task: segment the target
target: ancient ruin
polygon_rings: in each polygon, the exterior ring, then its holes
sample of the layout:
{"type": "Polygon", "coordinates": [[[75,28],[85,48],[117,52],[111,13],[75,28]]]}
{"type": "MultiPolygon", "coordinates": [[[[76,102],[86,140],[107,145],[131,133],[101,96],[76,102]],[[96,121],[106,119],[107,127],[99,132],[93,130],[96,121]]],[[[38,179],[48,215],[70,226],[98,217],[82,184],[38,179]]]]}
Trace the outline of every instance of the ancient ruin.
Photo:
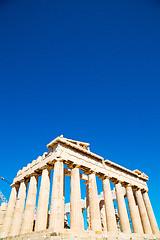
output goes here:
{"type": "Polygon", "coordinates": [[[134,239],[138,240],[147,239],[160,239],[159,230],[149,198],[147,184],[148,176],[138,170],[131,171],[113,162],[106,160],[90,151],[87,143],[72,140],[59,136],[47,145],[49,151],[44,153],[43,156],[38,158],[18,172],[11,185],[12,189],[8,204],[2,204],[0,208],[0,239],[21,239],[25,240],[44,239],[107,239],[112,240],[119,239],[134,239]],[[70,202],[65,204],[64,180],[66,175],[70,177],[70,186],[68,186],[70,193],[70,202]],[[85,181],[86,191],[85,199],[81,199],[81,187],[80,182],[82,178],[85,181]],[[98,177],[102,183],[103,187],[103,192],[98,195],[96,178],[98,177]],[[50,177],[53,169],[53,183],[51,184],[50,177]],[[118,210],[114,209],[114,201],[117,202],[118,210]],[[83,211],[86,211],[86,217],[84,217],[83,211]],[[111,184],[115,186],[111,191],[111,184]],[[40,183],[38,188],[38,178],[40,183]],[[38,203],[36,205],[36,199],[38,199],[38,203]]]}

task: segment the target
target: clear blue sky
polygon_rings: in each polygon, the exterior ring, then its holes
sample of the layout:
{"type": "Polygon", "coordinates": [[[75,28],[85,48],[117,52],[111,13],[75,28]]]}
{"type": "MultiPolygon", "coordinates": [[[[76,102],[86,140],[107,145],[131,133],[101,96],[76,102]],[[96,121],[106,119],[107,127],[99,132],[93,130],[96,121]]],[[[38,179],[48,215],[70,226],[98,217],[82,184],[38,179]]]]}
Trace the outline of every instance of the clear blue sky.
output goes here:
{"type": "MultiPolygon", "coordinates": [[[[147,174],[150,178],[149,183],[149,193],[156,217],[160,227],[160,188],[159,184],[160,150],[160,28],[160,0],[104,0],[100,1],[90,0],[73,1],[55,0],[23,0],[0,0],[0,7],[0,129],[1,167],[0,174],[11,182],[15,176],[17,171],[47,150],[46,145],[57,136],[62,134],[66,137],[73,139],[89,142],[92,151],[132,170],[137,168],[147,174]]],[[[9,186],[1,181],[0,188],[8,200],[10,191],[9,186]]]]}

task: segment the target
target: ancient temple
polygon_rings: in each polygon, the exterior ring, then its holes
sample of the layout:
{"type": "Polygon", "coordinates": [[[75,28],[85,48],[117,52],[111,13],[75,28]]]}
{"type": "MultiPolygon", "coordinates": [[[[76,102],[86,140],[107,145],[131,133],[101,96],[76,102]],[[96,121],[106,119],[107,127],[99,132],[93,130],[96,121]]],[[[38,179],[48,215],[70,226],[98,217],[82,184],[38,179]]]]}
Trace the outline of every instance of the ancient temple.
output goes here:
{"type": "Polygon", "coordinates": [[[45,239],[90,239],[94,240],[99,239],[107,239],[112,240],[133,239],[137,240],[148,239],[160,239],[159,230],[148,194],[148,189],[147,184],[148,176],[138,170],[132,171],[123,167],[100,156],[90,151],[87,143],[68,139],[61,136],[55,139],[47,145],[49,151],[44,153],[42,157],[38,157],[21,170],[19,170],[11,186],[12,188],[8,205],[0,206],[0,237],[7,240],[12,239],[21,239],[25,240],[38,239],[40,240],[45,239]],[[65,198],[64,183],[65,175],[70,176],[70,186],[68,186],[70,193],[70,202],[65,204],[65,198]],[[82,178],[85,182],[86,190],[86,195],[85,199],[81,199],[81,187],[80,182],[82,178]],[[96,178],[102,182],[103,192],[98,195],[96,178]],[[53,172],[53,182],[51,185],[51,172],[53,172]],[[113,208],[116,200],[118,209],[113,208]],[[87,221],[87,228],[84,229],[85,221],[87,221]],[[84,217],[83,210],[86,210],[86,217],[84,217]],[[111,191],[111,184],[115,186],[111,191]],[[38,191],[38,178],[40,182],[38,191]],[[38,204],[35,203],[38,196],[38,204]]]}

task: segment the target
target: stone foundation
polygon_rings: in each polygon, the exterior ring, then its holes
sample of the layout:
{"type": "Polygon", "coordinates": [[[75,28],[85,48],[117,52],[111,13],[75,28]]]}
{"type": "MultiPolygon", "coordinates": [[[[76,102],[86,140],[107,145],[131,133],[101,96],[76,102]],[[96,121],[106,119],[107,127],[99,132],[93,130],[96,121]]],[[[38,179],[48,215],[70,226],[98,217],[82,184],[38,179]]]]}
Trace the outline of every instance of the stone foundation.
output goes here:
{"type": "Polygon", "coordinates": [[[28,234],[17,235],[17,236],[12,237],[0,238],[0,240],[62,240],[60,239],[69,240],[115,240],[154,240],[152,239],[160,240],[160,236],[155,236],[144,234],[146,235],[131,234],[127,234],[121,233],[117,234],[106,232],[101,232],[85,231],[85,230],[77,232],[78,231],[75,232],[71,230],[65,230],[61,233],[57,233],[52,231],[53,230],[47,230],[43,231],[40,231],[28,234]]]}

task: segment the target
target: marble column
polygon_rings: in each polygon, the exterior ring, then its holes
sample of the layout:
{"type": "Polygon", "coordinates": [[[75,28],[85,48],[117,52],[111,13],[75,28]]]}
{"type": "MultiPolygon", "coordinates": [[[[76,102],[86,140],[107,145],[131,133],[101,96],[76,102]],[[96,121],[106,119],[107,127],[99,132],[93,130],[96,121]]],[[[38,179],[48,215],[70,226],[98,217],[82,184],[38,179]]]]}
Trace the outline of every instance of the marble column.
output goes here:
{"type": "Polygon", "coordinates": [[[115,212],[113,203],[112,194],[110,186],[110,183],[108,178],[104,178],[102,181],[103,185],[103,189],[104,199],[105,207],[106,217],[107,229],[108,231],[116,233],[118,230],[117,231],[117,226],[115,212]]]}
{"type": "Polygon", "coordinates": [[[150,224],[147,213],[146,209],[142,196],[141,190],[139,189],[135,191],[136,203],[137,201],[138,206],[141,219],[144,233],[147,234],[152,234],[152,232],[150,224]]]}
{"type": "Polygon", "coordinates": [[[90,230],[91,229],[90,225],[90,221],[89,208],[89,185],[87,180],[86,183],[86,203],[87,217],[87,229],[90,230]]]}
{"type": "Polygon", "coordinates": [[[146,191],[142,193],[143,198],[147,212],[150,223],[152,230],[153,234],[159,234],[159,229],[157,223],[152,207],[147,191],[146,191]]]}
{"type": "Polygon", "coordinates": [[[102,231],[107,231],[106,217],[105,208],[103,204],[101,207],[100,205],[100,211],[101,219],[102,231]]]}
{"type": "Polygon", "coordinates": [[[73,230],[83,230],[84,228],[83,217],[82,212],[81,201],[81,197],[80,180],[80,176],[78,167],[74,167],[74,165],[71,170],[71,189],[70,206],[70,228],[73,230]]]}
{"type": "Polygon", "coordinates": [[[54,173],[53,178],[52,193],[51,202],[50,215],[49,228],[54,230],[56,232],[61,232],[64,228],[64,189],[63,191],[64,183],[64,175],[63,162],[61,161],[56,161],[54,165],[54,173]]]}
{"type": "Polygon", "coordinates": [[[12,220],[14,212],[16,201],[18,189],[18,186],[17,185],[13,185],[12,188],[9,201],[8,206],[6,211],[6,215],[5,215],[2,227],[2,231],[1,235],[4,237],[8,236],[11,228],[12,220]]]}
{"type": "Polygon", "coordinates": [[[135,201],[132,188],[131,185],[128,184],[126,187],[126,191],[127,195],[128,204],[130,212],[131,219],[132,223],[133,231],[135,233],[143,234],[143,230],[140,217],[135,201]]]}
{"type": "Polygon", "coordinates": [[[42,171],[41,182],[41,184],[39,194],[38,205],[36,217],[35,227],[35,231],[38,231],[45,230],[47,226],[48,216],[49,199],[50,185],[50,172],[51,168],[49,166],[45,166],[42,171]]]}
{"type": "Polygon", "coordinates": [[[0,232],[1,232],[4,218],[5,214],[6,214],[7,204],[6,202],[2,202],[1,206],[0,207],[0,232]]]}
{"type": "Polygon", "coordinates": [[[96,177],[94,172],[93,172],[88,175],[89,191],[89,211],[91,227],[91,230],[96,231],[100,231],[102,230],[101,225],[100,213],[99,202],[97,190],[96,177]]]}
{"type": "Polygon", "coordinates": [[[24,207],[26,195],[27,185],[27,181],[23,180],[20,184],[20,186],[18,196],[15,207],[12,223],[11,229],[9,234],[10,236],[14,236],[20,234],[21,227],[23,216],[24,207]]]}
{"type": "Polygon", "coordinates": [[[37,192],[37,181],[38,179],[37,174],[32,174],[30,178],[29,188],[27,198],[23,220],[21,232],[22,234],[32,232],[33,230],[33,226],[35,211],[36,196],[37,192]]]}
{"type": "Polygon", "coordinates": [[[119,182],[115,183],[116,196],[117,198],[118,209],[120,220],[121,228],[122,232],[127,233],[131,233],[131,231],[128,215],[126,206],[124,197],[124,193],[120,182],[119,182]]]}

